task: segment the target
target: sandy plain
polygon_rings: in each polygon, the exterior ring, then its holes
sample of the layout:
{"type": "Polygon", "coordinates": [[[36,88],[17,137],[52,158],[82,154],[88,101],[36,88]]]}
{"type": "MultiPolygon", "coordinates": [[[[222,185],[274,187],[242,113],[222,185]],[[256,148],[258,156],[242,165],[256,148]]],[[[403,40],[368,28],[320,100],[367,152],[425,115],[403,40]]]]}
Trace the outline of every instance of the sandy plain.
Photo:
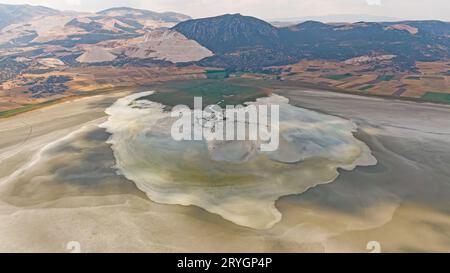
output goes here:
{"type": "Polygon", "coordinates": [[[105,130],[97,126],[106,120],[104,110],[120,97],[126,96],[127,92],[90,97],[55,105],[9,118],[0,120],[0,252],[67,252],[66,245],[72,241],[79,242],[83,252],[368,252],[366,245],[372,241],[378,242],[383,252],[450,252],[450,110],[448,106],[389,100],[294,88],[274,91],[290,99],[294,105],[350,119],[361,128],[356,136],[368,144],[379,163],[374,167],[360,167],[350,172],[343,171],[333,183],[317,186],[302,194],[283,197],[275,204],[283,216],[280,222],[269,230],[256,230],[239,226],[194,206],[161,205],[151,201],[131,182],[116,173],[113,153],[106,141],[109,137],[105,130]]]}

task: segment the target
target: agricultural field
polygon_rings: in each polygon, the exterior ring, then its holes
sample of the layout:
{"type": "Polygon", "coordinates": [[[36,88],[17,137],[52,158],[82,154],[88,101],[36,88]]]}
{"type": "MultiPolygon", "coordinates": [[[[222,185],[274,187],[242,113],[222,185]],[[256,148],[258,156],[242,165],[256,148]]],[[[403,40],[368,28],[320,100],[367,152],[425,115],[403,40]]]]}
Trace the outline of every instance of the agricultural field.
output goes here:
{"type": "Polygon", "coordinates": [[[428,92],[421,98],[428,101],[438,102],[449,103],[450,103],[450,94],[446,93],[432,92],[428,92]]]}
{"type": "Polygon", "coordinates": [[[102,68],[91,66],[92,67],[74,68],[69,68],[37,74],[31,73],[25,73],[13,79],[4,82],[0,87],[0,118],[9,116],[46,106],[67,98],[94,95],[100,92],[105,92],[119,88],[135,87],[144,86],[151,83],[187,79],[206,78],[204,69],[196,67],[185,67],[183,68],[171,67],[102,67],[102,68]]]}
{"type": "Polygon", "coordinates": [[[342,91],[350,91],[356,93],[385,96],[394,97],[418,99],[428,101],[444,103],[449,103],[444,94],[450,94],[450,77],[448,73],[450,63],[445,61],[435,62],[417,62],[415,71],[401,71],[394,67],[389,65],[389,61],[383,61],[375,63],[360,63],[362,64],[343,62],[319,61],[303,61],[296,64],[282,67],[281,80],[290,81],[299,81],[332,87],[342,91]]]}
{"type": "MultiPolygon", "coordinates": [[[[349,73],[344,74],[328,75],[324,76],[324,77],[331,80],[339,81],[347,79],[353,77],[353,74],[349,73]]],[[[310,69],[309,71],[311,71],[310,69]]]]}

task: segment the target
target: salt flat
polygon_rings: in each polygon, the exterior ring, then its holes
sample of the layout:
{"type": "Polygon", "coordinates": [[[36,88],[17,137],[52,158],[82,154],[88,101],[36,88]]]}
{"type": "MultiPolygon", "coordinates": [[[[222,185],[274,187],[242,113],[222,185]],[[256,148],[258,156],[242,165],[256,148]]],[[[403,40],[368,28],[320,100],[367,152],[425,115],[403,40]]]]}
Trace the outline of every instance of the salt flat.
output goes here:
{"type": "Polygon", "coordinates": [[[276,206],[283,216],[280,222],[266,230],[257,230],[236,225],[216,215],[194,206],[164,205],[153,202],[130,181],[116,173],[113,152],[107,141],[109,136],[99,125],[106,120],[105,109],[126,93],[110,96],[98,96],[52,106],[6,119],[0,121],[0,251],[34,251],[65,252],[67,242],[79,241],[84,252],[135,252],[139,251],[158,252],[188,251],[239,252],[332,252],[336,251],[365,252],[368,241],[379,241],[383,251],[450,251],[450,185],[449,181],[450,173],[450,108],[445,106],[368,98],[316,91],[305,91],[291,89],[275,91],[290,99],[291,104],[352,120],[361,128],[355,135],[367,144],[378,161],[377,166],[359,167],[353,171],[340,171],[340,175],[333,183],[317,186],[302,194],[284,197],[276,202],[276,206]]]}

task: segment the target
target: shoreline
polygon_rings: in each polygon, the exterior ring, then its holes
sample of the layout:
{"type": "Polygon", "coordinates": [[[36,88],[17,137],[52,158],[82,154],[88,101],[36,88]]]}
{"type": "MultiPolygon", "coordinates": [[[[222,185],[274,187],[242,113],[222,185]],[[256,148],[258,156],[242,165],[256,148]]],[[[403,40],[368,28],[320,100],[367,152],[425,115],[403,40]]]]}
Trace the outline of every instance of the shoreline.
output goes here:
{"type": "Polygon", "coordinates": [[[108,88],[91,91],[87,94],[75,95],[71,95],[69,96],[34,104],[26,104],[21,107],[8,110],[4,111],[0,111],[0,120],[9,118],[26,113],[63,103],[70,102],[80,99],[92,97],[100,95],[113,94],[117,92],[122,92],[128,90],[133,90],[140,87],[136,86],[137,87],[120,87],[108,88]]]}
{"type": "MultiPolygon", "coordinates": [[[[339,94],[370,98],[381,99],[386,101],[413,102],[420,104],[428,104],[438,106],[446,106],[450,107],[449,103],[425,100],[421,98],[407,97],[398,97],[394,96],[365,93],[323,85],[299,81],[292,81],[288,80],[282,81],[278,81],[263,79],[249,79],[259,83],[265,83],[273,84],[273,86],[264,88],[269,91],[281,94],[282,90],[289,89],[293,90],[306,89],[309,91],[320,92],[329,92],[339,94]]],[[[21,107],[3,111],[0,111],[0,120],[9,118],[29,112],[45,108],[54,105],[88,97],[105,94],[105,95],[128,90],[132,91],[144,88],[156,86],[171,82],[188,81],[184,79],[161,82],[157,82],[150,84],[132,86],[122,87],[114,87],[90,91],[86,94],[76,95],[71,95],[69,96],[34,104],[26,104],[21,107]]],[[[243,78],[230,78],[227,80],[248,80],[243,78]]],[[[203,79],[194,79],[198,81],[203,79]]]]}

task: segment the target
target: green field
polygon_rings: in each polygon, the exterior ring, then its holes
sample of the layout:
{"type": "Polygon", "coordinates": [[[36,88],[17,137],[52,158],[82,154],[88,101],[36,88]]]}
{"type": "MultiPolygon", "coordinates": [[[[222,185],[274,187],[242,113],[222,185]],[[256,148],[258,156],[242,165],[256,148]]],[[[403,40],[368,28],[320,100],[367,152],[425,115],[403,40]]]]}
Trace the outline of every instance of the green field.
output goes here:
{"type": "Polygon", "coordinates": [[[35,104],[29,104],[21,106],[21,107],[9,110],[3,111],[0,112],[0,118],[5,118],[13,116],[19,114],[23,113],[36,109],[51,105],[59,101],[60,100],[52,100],[46,102],[35,104]]]}
{"type": "Polygon", "coordinates": [[[393,75],[381,75],[383,76],[379,76],[377,79],[377,80],[382,81],[389,81],[393,80],[395,76],[393,75]]]}
{"type": "Polygon", "coordinates": [[[197,80],[185,81],[169,82],[157,88],[158,92],[148,96],[141,98],[161,103],[169,107],[169,109],[177,105],[187,105],[193,109],[194,97],[202,97],[204,108],[208,105],[217,104],[223,107],[227,105],[237,105],[256,100],[267,95],[260,88],[248,85],[242,82],[236,82],[230,79],[224,80],[209,80],[197,80]]]}
{"type": "Polygon", "coordinates": [[[370,84],[365,86],[364,86],[358,89],[358,90],[362,91],[366,91],[374,87],[374,85],[370,84]]]}
{"type": "Polygon", "coordinates": [[[70,98],[79,98],[83,97],[92,96],[105,93],[106,92],[111,92],[117,90],[123,90],[123,88],[116,88],[106,87],[108,88],[103,88],[88,92],[89,93],[83,92],[73,92],[78,94],[74,95],[68,97],[55,99],[39,103],[33,104],[25,104],[20,107],[13,109],[4,111],[0,111],[0,118],[5,118],[37,109],[52,105],[60,102],[70,98]]]}
{"type": "Polygon", "coordinates": [[[422,78],[419,76],[409,76],[404,79],[411,80],[419,80],[422,78]]]}
{"type": "Polygon", "coordinates": [[[431,92],[427,92],[426,94],[422,96],[422,99],[433,102],[437,102],[450,103],[450,94],[448,93],[431,92]]]}
{"type": "Polygon", "coordinates": [[[230,73],[228,71],[224,70],[207,70],[205,73],[208,79],[224,79],[229,77],[230,73]]]}
{"type": "Polygon", "coordinates": [[[353,74],[349,73],[344,73],[346,74],[340,74],[330,75],[322,76],[325,78],[338,81],[352,77],[353,77],[353,74]]]}

